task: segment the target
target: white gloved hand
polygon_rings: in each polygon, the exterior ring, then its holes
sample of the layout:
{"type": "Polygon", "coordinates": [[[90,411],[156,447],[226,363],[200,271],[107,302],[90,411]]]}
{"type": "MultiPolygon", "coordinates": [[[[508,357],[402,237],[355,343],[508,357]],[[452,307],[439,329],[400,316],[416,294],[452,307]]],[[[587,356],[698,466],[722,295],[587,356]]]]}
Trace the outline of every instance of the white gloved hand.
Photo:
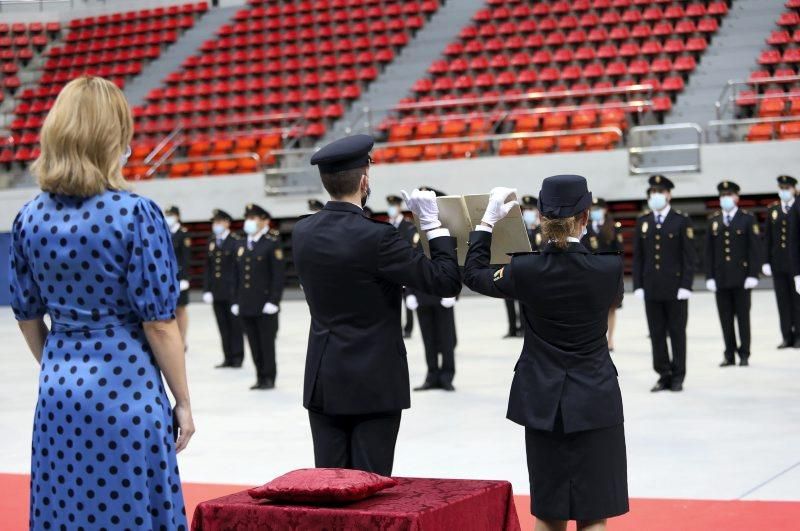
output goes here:
{"type": "Polygon", "coordinates": [[[634,296],[638,299],[643,301],[645,297],[645,293],[643,288],[639,288],[634,291],[634,296]]]}
{"type": "Polygon", "coordinates": [[[765,262],[762,266],[762,273],[766,276],[771,278],[772,274],[771,264],[765,262]]]}
{"type": "Polygon", "coordinates": [[[239,305],[237,304],[235,304],[231,306],[231,313],[235,316],[239,316],[239,305]]]}
{"type": "Polygon", "coordinates": [[[210,292],[204,292],[202,296],[202,299],[204,303],[208,304],[212,304],[213,302],[213,294],[210,292]]]}
{"type": "Polygon", "coordinates": [[[753,277],[747,277],[745,280],[744,284],[744,288],[749,290],[755,288],[758,284],[759,282],[757,278],[753,277]]]}
{"type": "Polygon", "coordinates": [[[800,275],[796,276],[794,278],[795,289],[798,294],[800,294],[800,275]]]}
{"type": "Polygon", "coordinates": [[[490,197],[486,210],[481,221],[492,227],[499,221],[506,217],[510,211],[514,206],[520,204],[516,200],[505,202],[512,194],[516,194],[516,189],[501,187],[496,187],[491,190],[490,197]]]}
{"type": "Polygon", "coordinates": [[[269,302],[267,302],[264,306],[262,310],[262,313],[269,315],[273,315],[278,313],[279,311],[279,306],[276,305],[269,302]]]}
{"type": "Polygon", "coordinates": [[[687,300],[692,296],[692,292],[690,290],[683,288],[679,288],[677,295],[677,300],[687,300]]]}
{"type": "Polygon", "coordinates": [[[439,214],[436,198],[436,194],[432,191],[421,191],[415,188],[410,195],[405,191],[401,192],[408,207],[419,219],[421,229],[427,231],[441,227],[441,223],[438,218],[439,214]]]}
{"type": "Polygon", "coordinates": [[[412,311],[415,311],[419,306],[417,298],[415,295],[408,295],[405,300],[406,308],[412,311]]]}
{"type": "Polygon", "coordinates": [[[452,297],[454,298],[442,298],[440,302],[441,306],[445,308],[452,308],[455,306],[456,302],[456,298],[452,297]]]}
{"type": "Polygon", "coordinates": [[[185,291],[189,289],[190,288],[190,284],[188,280],[180,280],[179,285],[180,291],[185,291]]]}
{"type": "Polygon", "coordinates": [[[716,292],[717,288],[715,279],[707,279],[706,282],[706,287],[708,291],[712,292],[716,292]]]}

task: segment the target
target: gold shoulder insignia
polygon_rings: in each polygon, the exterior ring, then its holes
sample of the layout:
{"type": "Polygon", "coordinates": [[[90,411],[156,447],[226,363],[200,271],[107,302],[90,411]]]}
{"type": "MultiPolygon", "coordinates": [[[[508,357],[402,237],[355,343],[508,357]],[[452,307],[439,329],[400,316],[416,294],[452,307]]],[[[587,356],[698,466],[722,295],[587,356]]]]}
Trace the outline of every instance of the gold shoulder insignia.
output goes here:
{"type": "Polygon", "coordinates": [[[694,232],[693,227],[687,227],[686,232],[687,238],[692,239],[694,238],[694,232]]]}
{"type": "Polygon", "coordinates": [[[210,251],[214,251],[216,247],[216,246],[215,242],[212,241],[209,245],[209,249],[210,251]]]}
{"type": "Polygon", "coordinates": [[[754,222],[752,226],[753,228],[753,232],[755,235],[759,235],[760,233],[760,228],[758,223],[756,222],[754,222]]]}
{"type": "Polygon", "coordinates": [[[494,272],[493,278],[494,282],[496,282],[502,279],[504,275],[504,267],[494,272]]]}
{"type": "Polygon", "coordinates": [[[540,246],[542,242],[542,236],[540,232],[537,232],[535,236],[535,242],[537,246],[540,246]]]}
{"type": "Polygon", "coordinates": [[[244,246],[240,246],[237,252],[237,256],[241,257],[244,254],[245,250],[244,246]]]}
{"type": "Polygon", "coordinates": [[[185,238],[184,239],[184,246],[186,247],[190,247],[191,245],[191,238],[187,238],[189,237],[185,238]]]}
{"type": "Polygon", "coordinates": [[[276,248],[274,252],[275,258],[278,260],[283,260],[284,256],[283,251],[281,248],[276,248]]]}
{"type": "Polygon", "coordinates": [[[774,201],[768,205],[768,208],[776,207],[780,206],[780,201],[774,201]]]}
{"type": "Polygon", "coordinates": [[[617,240],[620,244],[624,243],[624,240],[623,235],[620,231],[618,234],[617,232],[617,240]]]}
{"type": "Polygon", "coordinates": [[[649,225],[648,221],[644,221],[641,225],[641,231],[643,234],[648,232],[649,225]]]}
{"type": "Polygon", "coordinates": [[[776,209],[775,208],[772,212],[771,216],[773,220],[777,220],[779,216],[779,211],[776,209]]]}
{"type": "Polygon", "coordinates": [[[590,244],[591,248],[596,250],[597,249],[599,245],[598,240],[596,236],[591,236],[590,239],[590,244]]]}
{"type": "Polygon", "coordinates": [[[268,233],[274,236],[279,236],[280,234],[279,230],[275,229],[271,229],[268,233]]]}

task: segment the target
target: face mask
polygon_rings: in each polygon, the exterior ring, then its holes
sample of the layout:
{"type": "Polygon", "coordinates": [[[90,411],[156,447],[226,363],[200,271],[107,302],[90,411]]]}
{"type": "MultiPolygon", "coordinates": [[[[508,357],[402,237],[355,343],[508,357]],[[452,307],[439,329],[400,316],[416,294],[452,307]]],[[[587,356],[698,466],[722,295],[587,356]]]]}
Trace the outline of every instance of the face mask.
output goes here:
{"type": "Polygon", "coordinates": [[[368,200],[371,194],[371,190],[369,186],[368,185],[366,192],[364,196],[362,196],[361,202],[362,208],[366,206],[368,200]]]}
{"type": "Polygon", "coordinates": [[[178,223],[178,219],[176,216],[172,215],[167,215],[169,216],[165,216],[165,220],[170,228],[175,227],[178,223]]]}
{"type": "Polygon", "coordinates": [[[780,198],[783,202],[788,202],[792,200],[795,196],[794,192],[793,190],[785,189],[781,189],[777,192],[780,198]]]}
{"type": "Polygon", "coordinates": [[[399,207],[395,205],[392,205],[387,208],[387,214],[390,219],[395,219],[400,213],[399,207]]]}
{"type": "Polygon", "coordinates": [[[226,229],[225,225],[220,224],[216,223],[212,225],[212,231],[216,236],[220,236],[225,233],[226,229]]]}
{"type": "Polygon", "coordinates": [[[720,198],[720,205],[723,210],[727,212],[733,210],[736,206],[735,199],[731,196],[727,195],[720,198]]]}
{"type": "Polygon", "coordinates": [[[125,152],[120,156],[120,168],[125,167],[132,153],[132,149],[130,145],[128,145],[125,152]]]}
{"type": "Polygon", "coordinates": [[[533,210],[525,210],[522,214],[526,225],[531,226],[538,224],[539,216],[537,212],[533,210]]]}
{"type": "Polygon", "coordinates": [[[603,221],[604,217],[604,213],[602,209],[593,209],[590,211],[590,215],[591,221],[596,222],[598,223],[603,221]]]}
{"type": "Polygon", "coordinates": [[[666,195],[662,193],[652,193],[648,199],[648,205],[650,209],[656,211],[660,211],[664,209],[667,204],[666,195]]]}
{"type": "Polygon", "coordinates": [[[245,233],[251,236],[255,234],[259,231],[258,222],[254,219],[248,219],[244,221],[243,229],[245,233]]]}

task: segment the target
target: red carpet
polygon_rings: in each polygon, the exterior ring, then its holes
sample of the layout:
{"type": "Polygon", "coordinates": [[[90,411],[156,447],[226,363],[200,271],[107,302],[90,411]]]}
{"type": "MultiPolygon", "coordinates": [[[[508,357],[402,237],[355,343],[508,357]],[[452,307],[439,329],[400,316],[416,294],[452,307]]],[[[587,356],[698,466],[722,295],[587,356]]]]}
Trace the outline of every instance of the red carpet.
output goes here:
{"type": "MultiPolygon", "coordinates": [[[[770,529],[770,531],[795,530],[800,519],[800,502],[714,501],[710,500],[644,499],[632,499],[631,504],[631,513],[611,521],[609,527],[614,530],[681,531],[704,531],[718,529],[729,531],[770,529]]],[[[27,475],[9,474],[0,474],[0,519],[3,531],[27,530],[27,517],[29,480],[27,475]]],[[[240,485],[225,485],[185,483],[184,493],[187,504],[187,513],[191,515],[198,502],[245,489],[240,485]]],[[[533,520],[529,513],[529,496],[516,496],[516,502],[523,530],[532,530],[533,520]]]]}

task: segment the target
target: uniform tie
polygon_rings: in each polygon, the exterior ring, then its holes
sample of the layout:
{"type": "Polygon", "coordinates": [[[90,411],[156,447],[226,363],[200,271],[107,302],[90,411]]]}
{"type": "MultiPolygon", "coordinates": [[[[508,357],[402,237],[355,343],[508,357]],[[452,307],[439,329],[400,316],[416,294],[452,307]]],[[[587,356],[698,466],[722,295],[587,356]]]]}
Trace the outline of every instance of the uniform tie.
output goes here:
{"type": "Polygon", "coordinates": [[[220,238],[218,238],[216,242],[217,247],[221,247],[223,240],[220,238]]]}
{"type": "Polygon", "coordinates": [[[730,225],[730,216],[727,214],[725,214],[724,219],[724,223],[726,227],[730,225]]]}
{"type": "Polygon", "coordinates": [[[661,224],[663,219],[662,215],[658,214],[656,217],[657,223],[658,224],[660,225],[661,224]]]}
{"type": "Polygon", "coordinates": [[[252,239],[248,238],[247,247],[248,251],[252,251],[254,247],[254,243],[252,239]]]}
{"type": "Polygon", "coordinates": [[[788,205],[784,205],[783,208],[783,212],[784,214],[788,214],[789,210],[789,206],[788,205]]]}

